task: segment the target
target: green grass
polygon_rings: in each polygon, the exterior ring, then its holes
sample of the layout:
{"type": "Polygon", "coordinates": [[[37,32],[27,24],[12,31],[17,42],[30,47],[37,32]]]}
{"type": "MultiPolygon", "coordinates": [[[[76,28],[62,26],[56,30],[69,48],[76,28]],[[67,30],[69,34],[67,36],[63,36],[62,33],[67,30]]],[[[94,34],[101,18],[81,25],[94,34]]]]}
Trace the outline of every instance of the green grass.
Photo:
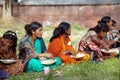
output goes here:
{"type": "MultiPolygon", "coordinates": [[[[44,75],[44,73],[42,72],[23,73],[15,76],[12,76],[5,80],[120,80],[120,59],[116,59],[116,58],[114,59],[109,59],[104,61],[100,63],[96,63],[92,61],[85,62],[78,64],[68,64],[62,65],[58,67],[55,69],[51,69],[49,74],[48,75],[44,75]]],[[[87,29],[83,27],[81,27],[78,25],[74,23],[71,23],[71,27],[72,31],[71,38],[73,46],[77,48],[77,45],[83,35],[86,33],[87,29]]],[[[10,29],[14,31],[20,31],[17,34],[19,38],[18,40],[18,44],[20,40],[24,35],[24,25],[26,24],[19,24],[21,25],[17,25],[15,29],[14,25],[12,26],[4,26],[6,27],[0,26],[0,36],[2,36],[4,32],[10,29]]],[[[43,37],[45,40],[46,45],[48,45],[50,37],[52,36],[52,33],[54,29],[54,27],[49,26],[45,26],[44,29],[43,33],[43,37]]]]}
{"type": "Polygon", "coordinates": [[[90,61],[78,64],[68,64],[62,65],[55,69],[51,69],[49,74],[48,75],[44,75],[44,73],[43,72],[39,72],[25,73],[15,76],[13,76],[7,79],[8,80],[29,80],[27,79],[32,80],[119,80],[120,78],[120,59],[111,59],[98,63],[96,63],[92,61],[90,61]],[[56,74],[58,71],[61,72],[61,75],[56,75],[56,74]]]}

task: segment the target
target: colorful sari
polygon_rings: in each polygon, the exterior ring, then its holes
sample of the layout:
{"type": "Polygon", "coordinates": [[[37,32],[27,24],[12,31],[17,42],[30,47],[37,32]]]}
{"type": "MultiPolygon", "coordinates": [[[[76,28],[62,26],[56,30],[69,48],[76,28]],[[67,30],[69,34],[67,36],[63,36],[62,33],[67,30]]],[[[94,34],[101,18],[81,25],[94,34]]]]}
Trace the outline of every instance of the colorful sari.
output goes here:
{"type": "MultiPolygon", "coordinates": [[[[24,47],[23,45],[24,49],[28,48],[27,49],[29,48],[30,49],[26,51],[29,51],[25,53],[29,56],[26,56],[29,57],[30,55],[31,59],[30,57],[27,61],[24,62],[26,62],[25,65],[25,71],[30,72],[34,72],[43,71],[44,69],[44,67],[49,66],[51,68],[55,68],[61,64],[61,62],[60,58],[57,57],[55,58],[56,62],[55,63],[50,65],[46,65],[42,64],[40,60],[36,57],[32,57],[31,56],[29,52],[33,52],[32,51],[35,53],[32,53],[33,56],[41,54],[44,52],[46,52],[46,48],[44,42],[42,38],[37,38],[33,45],[29,46],[31,45],[28,46],[30,47],[24,47]]],[[[27,42],[27,45],[29,41],[29,45],[30,44],[32,44],[32,42],[27,40],[24,41],[28,41],[27,42]]],[[[26,42],[21,42],[25,44],[26,42]]],[[[22,48],[21,44],[22,45],[21,43],[20,48],[22,48]]],[[[30,39],[29,36],[28,38],[30,39]]]]}
{"type": "MultiPolygon", "coordinates": [[[[91,55],[92,52],[96,53],[94,55],[98,56],[96,58],[96,59],[102,57],[103,56],[101,50],[100,46],[93,41],[92,39],[97,37],[97,33],[94,31],[88,31],[86,35],[82,38],[79,44],[78,50],[81,51],[85,51],[89,53],[91,55]]],[[[92,58],[95,56],[91,56],[92,58]]],[[[101,42],[103,42],[102,39],[101,42]]]]}
{"type": "Polygon", "coordinates": [[[83,52],[80,53],[85,54],[85,57],[81,58],[83,59],[78,60],[74,58],[71,58],[71,54],[63,54],[64,51],[70,50],[74,52],[78,51],[72,47],[70,38],[68,36],[64,42],[63,37],[62,35],[60,36],[49,43],[48,50],[48,52],[52,53],[54,56],[60,57],[60,59],[61,59],[63,63],[71,63],[78,62],[82,62],[89,59],[89,55],[87,53],[83,52]]]}
{"type": "MultiPolygon", "coordinates": [[[[17,61],[14,63],[8,64],[2,63],[0,60],[0,78],[2,77],[3,79],[4,76],[7,77],[11,75],[16,75],[22,72],[23,72],[23,67],[22,60],[18,60],[17,57],[16,52],[12,52],[14,51],[9,48],[7,47],[9,46],[3,45],[2,44],[1,38],[2,39],[1,37],[0,40],[0,59],[5,59],[3,60],[8,59],[13,59],[17,61]]],[[[0,79],[0,80],[1,80],[2,79],[0,79]]]]}

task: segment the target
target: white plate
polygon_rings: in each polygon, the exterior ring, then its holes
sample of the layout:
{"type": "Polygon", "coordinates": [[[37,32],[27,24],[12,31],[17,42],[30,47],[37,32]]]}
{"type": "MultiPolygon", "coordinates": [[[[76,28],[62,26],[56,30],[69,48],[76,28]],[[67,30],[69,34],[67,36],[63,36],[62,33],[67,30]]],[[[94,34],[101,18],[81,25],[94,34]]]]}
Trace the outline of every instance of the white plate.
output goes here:
{"type": "Polygon", "coordinates": [[[71,55],[72,58],[76,58],[77,59],[81,58],[85,56],[85,54],[78,53],[77,55],[76,53],[76,56],[71,55]]]}
{"type": "Polygon", "coordinates": [[[7,64],[13,63],[17,61],[16,60],[10,59],[0,59],[1,62],[7,64]]]}
{"type": "Polygon", "coordinates": [[[119,53],[119,51],[116,47],[116,49],[104,50],[106,49],[101,49],[102,52],[107,53],[113,53],[114,52],[119,53]]]}
{"type": "Polygon", "coordinates": [[[41,60],[41,64],[48,65],[50,65],[56,62],[56,60],[54,59],[48,59],[44,60],[41,60]]]}

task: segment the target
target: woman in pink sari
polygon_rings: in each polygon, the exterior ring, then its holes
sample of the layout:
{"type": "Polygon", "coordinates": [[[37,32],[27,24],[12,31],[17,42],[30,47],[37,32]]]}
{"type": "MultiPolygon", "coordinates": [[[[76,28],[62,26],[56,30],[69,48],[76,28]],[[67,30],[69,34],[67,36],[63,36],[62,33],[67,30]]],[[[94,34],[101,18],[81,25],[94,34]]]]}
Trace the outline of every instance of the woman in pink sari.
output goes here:
{"type": "Polygon", "coordinates": [[[108,50],[110,49],[108,44],[104,41],[104,38],[109,30],[108,26],[106,24],[102,23],[99,24],[95,27],[94,28],[90,28],[86,34],[81,40],[79,44],[78,50],[81,51],[85,51],[91,54],[92,53],[94,53],[94,56],[91,55],[92,59],[99,60],[103,60],[103,55],[101,51],[101,48],[104,48],[108,50]]]}

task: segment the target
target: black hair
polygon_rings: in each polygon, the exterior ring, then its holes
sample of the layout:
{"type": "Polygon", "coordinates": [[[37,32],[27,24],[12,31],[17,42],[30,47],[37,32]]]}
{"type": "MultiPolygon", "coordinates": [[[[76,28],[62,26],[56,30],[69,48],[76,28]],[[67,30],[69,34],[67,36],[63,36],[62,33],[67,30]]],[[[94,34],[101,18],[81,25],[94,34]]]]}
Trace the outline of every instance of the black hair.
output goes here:
{"type": "Polygon", "coordinates": [[[100,31],[104,32],[108,32],[109,30],[109,28],[107,24],[103,23],[99,23],[99,24],[94,27],[95,28],[90,28],[88,31],[92,30],[96,32],[97,33],[102,32],[100,31]]]}
{"type": "Polygon", "coordinates": [[[66,30],[70,29],[70,24],[66,22],[62,22],[58,25],[59,26],[55,28],[53,32],[53,36],[51,37],[50,42],[54,39],[60,36],[61,35],[66,34],[64,35],[68,35],[66,32],[66,30]]]}
{"type": "Polygon", "coordinates": [[[105,23],[106,25],[109,21],[110,23],[111,17],[109,16],[104,16],[104,18],[103,16],[99,22],[98,20],[98,24],[101,23],[105,23]]]}
{"type": "Polygon", "coordinates": [[[28,29],[29,25],[30,24],[26,24],[24,28],[26,35],[29,34],[29,27],[28,29]]]}
{"type": "Polygon", "coordinates": [[[30,23],[32,24],[26,24],[24,28],[28,36],[29,34],[31,37],[32,33],[32,29],[34,31],[38,29],[40,27],[42,27],[42,23],[41,25],[40,23],[35,21],[35,22],[30,23]]]}
{"type": "Polygon", "coordinates": [[[100,31],[105,32],[109,32],[109,28],[107,24],[102,23],[97,25],[100,27],[100,31]]]}
{"type": "Polygon", "coordinates": [[[118,23],[114,20],[112,20],[112,25],[116,24],[118,23]]]}
{"type": "Polygon", "coordinates": [[[2,37],[4,39],[8,39],[13,41],[13,45],[10,47],[12,48],[14,52],[16,52],[17,40],[18,39],[16,33],[10,30],[9,30],[5,32],[2,37]]]}

